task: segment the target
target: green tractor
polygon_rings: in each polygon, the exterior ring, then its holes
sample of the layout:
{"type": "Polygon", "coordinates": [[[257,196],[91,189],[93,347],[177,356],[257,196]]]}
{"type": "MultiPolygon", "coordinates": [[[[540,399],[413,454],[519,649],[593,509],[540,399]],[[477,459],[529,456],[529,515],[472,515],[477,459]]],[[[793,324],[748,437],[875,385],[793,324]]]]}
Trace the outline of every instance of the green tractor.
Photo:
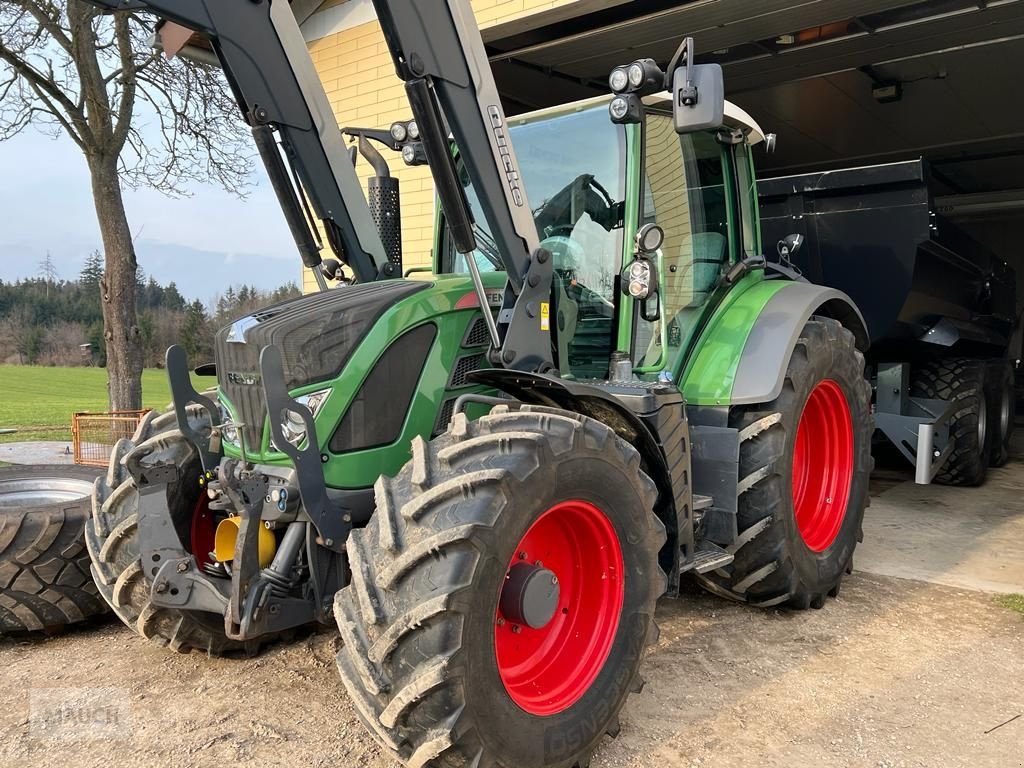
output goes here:
{"type": "MultiPolygon", "coordinates": [[[[99,590],[120,617],[140,635],[178,651],[251,652],[303,625],[336,623],[343,642],[337,663],[345,688],[371,733],[406,766],[584,767],[605,734],[615,735],[625,698],[640,688],[641,655],[656,637],[655,602],[691,578],[718,595],[760,606],[821,607],[850,570],[867,500],[872,416],[862,354],[867,337],[859,312],[842,293],[803,282],[762,255],[752,155],[766,138],[750,116],[725,102],[721,68],[695,65],[691,39],[665,70],[645,59],[611,73],[612,95],[506,121],[466,0],[377,0],[375,5],[416,119],[387,133],[353,132],[378,170],[368,206],[286,1],[133,0],[129,4],[199,33],[217,53],[252,131],[305,262],[325,284],[345,264],[352,281],[245,317],[216,335],[216,393],[194,391],[183,351],[167,352],[174,411],[146,418],[133,439],[116,446],[107,476],[97,483],[87,541],[99,590]],[[431,278],[403,279],[396,189],[368,136],[431,168],[440,204],[431,278]],[[338,259],[321,264],[320,230],[338,259]]],[[[116,12],[122,0],[96,0],[116,12]]]]}

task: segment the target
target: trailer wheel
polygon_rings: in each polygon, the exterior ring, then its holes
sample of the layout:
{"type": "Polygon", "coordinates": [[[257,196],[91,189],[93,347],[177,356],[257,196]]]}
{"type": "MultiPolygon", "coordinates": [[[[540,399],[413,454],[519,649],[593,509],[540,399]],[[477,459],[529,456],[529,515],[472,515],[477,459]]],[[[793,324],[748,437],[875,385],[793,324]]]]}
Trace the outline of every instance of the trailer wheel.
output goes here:
{"type": "MultiPolygon", "coordinates": [[[[194,516],[204,509],[198,482],[200,467],[196,451],[178,429],[175,414],[151,412],[142,420],[132,440],[120,440],[113,450],[107,475],[97,481],[92,500],[92,519],[86,527],[86,541],[92,563],[92,572],[100,593],[120,619],[140,636],[183,654],[196,649],[212,655],[235,653],[254,654],[265,638],[241,642],[226,637],[223,616],[154,606],[150,600],[152,579],[141,563],[138,535],[138,489],[124,465],[124,459],[131,451],[140,450],[173,460],[182,470],[182,483],[167,488],[168,514],[187,549],[193,549],[193,541],[212,541],[212,532],[199,531],[193,526],[194,516]]],[[[195,429],[209,428],[209,418],[201,407],[189,406],[188,414],[195,429]]]]}
{"type": "Polygon", "coordinates": [[[40,631],[51,632],[106,612],[107,606],[98,595],[89,570],[89,558],[84,545],[82,533],[89,515],[89,495],[100,470],[82,466],[48,465],[0,468],[0,635],[40,631]]]}
{"type": "Polygon", "coordinates": [[[862,535],[863,514],[868,502],[868,480],[873,465],[870,453],[871,438],[870,387],[864,377],[864,358],[856,348],[853,335],[837,321],[815,317],[805,325],[788,366],[782,393],[775,401],[759,406],[733,407],[729,424],[740,431],[740,475],[738,507],[738,538],[729,548],[736,558],[730,566],[696,578],[713,594],[763,607],[783,605],[798,608],[821,608],[827,596],[837,596],[843,576],[852,570],[853,552],[862,535]]]}
{"type": "Polygon", "coordinates": [[[375,486],[377,509],[367,528],[353,531],[347,544],[352,582],[335,596],[335,614],[344,645],[337,657],[340,674],[360,719],[393,756],[410,766],[567,768],[584,765],[603,736],[618,734],[618,715],[629,693],[640,690],[638,669],[646,644],[655,640],[654,605],[667,586],[657,555],[666,540],[664,525],[653,514],[656,486],[640,469],[640,455],[602,423],[564,411],[524,406],[516,411],[502,405],[475,423],[457,414],[446,433],[428,444],[417,437],[412,446],[412,460],[395,479],[381,478],[375,486]]]}
{"type": "Polygon", "coordinates": [[[1015,427],[1016,405],[1015,376],[1013,366],[1008,360],[999,360],[990,362],[988,384],[988,430],[991,437],[990,467],[1000,467],[1006,464],[1010,457],[1010,441],[1015,427]]]}
{"type": "Polygon", "coordinates": [[[914,396],[956,402],[958,406],[950,425],[950,434],[954,444],[952,454],[934,479],[937,483],[959,486],[979,486],[985,479],[990,460],[992,445],[987,395],[988,365],[984,360],[954,359],[932,361],[913,370],[911,391],[914,396]]]}

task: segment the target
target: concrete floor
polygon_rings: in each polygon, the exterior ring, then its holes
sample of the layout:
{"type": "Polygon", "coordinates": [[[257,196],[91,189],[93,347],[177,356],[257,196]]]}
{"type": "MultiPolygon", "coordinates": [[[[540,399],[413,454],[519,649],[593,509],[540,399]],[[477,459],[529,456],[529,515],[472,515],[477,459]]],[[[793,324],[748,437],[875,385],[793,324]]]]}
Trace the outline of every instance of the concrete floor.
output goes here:
{"type": "Polygon", "coordinates": [[[858,548],[855,563],[857,570],[967,589],[1004,593],[1024,593],[1024,429],[1018,428],[1014,441],[1014,456],[1006,466],[991,470],[985,484],[976,488],[961,488],[936,485],[920,486],[914,484],[911,470],[882,470],[873,479],[872,501],[865,518],[864,541],[858,548]]]}
{"type": "Polygon", "coordinates": [[[74,464],[74,459],[71,442],[45,441],[25,441],[0,444],[0,462],[5,462],[11,464],[74,464]]]}

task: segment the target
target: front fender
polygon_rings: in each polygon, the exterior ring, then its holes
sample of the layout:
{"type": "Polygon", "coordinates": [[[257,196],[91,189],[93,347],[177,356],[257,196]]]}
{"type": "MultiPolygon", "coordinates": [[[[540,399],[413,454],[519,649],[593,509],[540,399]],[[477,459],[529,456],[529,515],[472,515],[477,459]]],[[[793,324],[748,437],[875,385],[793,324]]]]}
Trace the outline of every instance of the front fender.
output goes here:
{"type": "Polygon", "coordinates": [[[766,280],[748,289],[749,298],[745,296],[725,307],[709,324],[698,343],[696,355],[684,378],[683,389],[687,402],[694,405],[746,405],[770,402],[781,394],[787,366],[803,327],[812,316],[827,316],[839,321],[854,334],[858,349],[865,352],[870,344],[867,326],[858,308],[846,294],[835,289],[803,282],[778,282],[766,280]]]}

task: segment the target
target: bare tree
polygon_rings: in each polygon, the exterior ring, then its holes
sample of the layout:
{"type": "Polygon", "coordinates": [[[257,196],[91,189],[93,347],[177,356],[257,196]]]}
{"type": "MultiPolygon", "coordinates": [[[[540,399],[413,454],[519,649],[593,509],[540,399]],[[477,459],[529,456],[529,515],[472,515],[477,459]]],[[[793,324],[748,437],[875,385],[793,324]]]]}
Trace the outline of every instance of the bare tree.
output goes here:
{"type": "Polygon", "coordinates": [[[0,140],[12,137],[31,125],[52,135],[70,138],[83,153],[91,179],[94,202],[105,255],[105,270],[101,285],[111,408],[116,409],[140,408],[143,349],[136,308],[136,258],[122,196],[122,187],[149,185],[171,195],[186,195],[189,182],[214,180],[230,191],[242,194],[253,166],[249,134],[219,70],[193,62],[167,61],[149,45],[155,20],[129,11],[105,15],[82,0],[0,0],[0,140]]]}

